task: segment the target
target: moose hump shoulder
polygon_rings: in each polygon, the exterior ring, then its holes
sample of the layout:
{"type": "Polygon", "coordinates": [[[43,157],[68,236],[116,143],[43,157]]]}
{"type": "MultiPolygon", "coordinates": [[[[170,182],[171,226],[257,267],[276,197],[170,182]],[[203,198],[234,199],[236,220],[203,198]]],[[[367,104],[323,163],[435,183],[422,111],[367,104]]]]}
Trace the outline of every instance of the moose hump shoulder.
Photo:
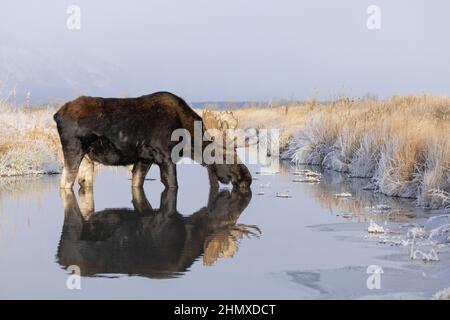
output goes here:
{"type": "MultiPolygon", "coordinates": [[[[71,189],[77,176],[80,187],[92,187],[93,179],[94,161],[106,165],[120,166],[133,165],[132,174],[132,187],[142,187],[146,175],[152,164],[156,164],[160,167],[161,181],[166,188],[177,188],[176,165],[171,158],[172,148],[180,142],[171,140],[173,132],[177,129],[185,129],[194,138],[194,125],[196,121],[202,122],[202,118],[181,98],[169,92],[159,92],[135,98],[104,98],[83,96],[64,104],[54,116],[61,142],[64,158],[64,168],[61,180],[61,188],[71,189]]],[[[250,173],[245,165],[237,162],[232,164],[207,164],[202,160],[201,164],[207,167],[210,180],[212,186],[217,186],[218,182],[227,183],[231,182],[235,188],[242,190],[248,190],[252,181],[250,173]]],[[[202,142],[202,150],[211,142],[202,142]]],[[[193,153],[182,155],[193,158],[193,153]]],[[[192,138],[192,149],[195,144],[192,138]]],[[[205,130],[204,123],[201,131],[205,130]]]]}

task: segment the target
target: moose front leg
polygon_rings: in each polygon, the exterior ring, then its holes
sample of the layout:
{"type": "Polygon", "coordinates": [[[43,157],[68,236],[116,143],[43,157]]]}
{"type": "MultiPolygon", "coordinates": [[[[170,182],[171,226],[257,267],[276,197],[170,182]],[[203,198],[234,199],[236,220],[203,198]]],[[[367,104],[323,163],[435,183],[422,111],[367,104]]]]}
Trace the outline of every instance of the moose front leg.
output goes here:
{"type": "Polygon", "coordinates": [[[161,177],[161,181],[167,189],[168,188],[172,189],[176,189],[178,188],[177,177],[176,168],[176,164],[169,160],[167,160],[159,164],[161,177]]]}
{"type": "Polygon", "coordinates": [[[207,166],[206,169],[207,167],[208,176],[210,184],[210,190],[216,191],[219,188],[219,184],[217,175],[215,171],[211,166],[207,166]]]}
{"type": "Polygon", "coordinates": [[[82,189],[91,188],[93,187],[94,173],[94,163],[86,154],[81,162],[80,167],[78,173],[78,182],[80,186],[82,189]]]}
{"type": "Polygon", "coordinates": [[[163,212],[167,215],[178,212],[177,211],[177,191],[179,191],[175,188],[167,188],[161,193],[160,204],[160,211],[163,212]]]}
{"type": "Polygon", "coordinates": [[[143,187],[144,182],[147,174],[152,164],[153,163],[140,161],[134,165],[132,171],[132,187],[134,188],[138,187],[139,188],[143,187]]]}

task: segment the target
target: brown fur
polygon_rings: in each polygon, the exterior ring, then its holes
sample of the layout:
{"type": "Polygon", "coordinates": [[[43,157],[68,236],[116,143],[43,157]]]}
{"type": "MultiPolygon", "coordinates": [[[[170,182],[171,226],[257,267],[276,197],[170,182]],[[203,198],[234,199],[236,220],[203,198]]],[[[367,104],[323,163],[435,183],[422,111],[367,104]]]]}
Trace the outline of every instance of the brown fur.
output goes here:
{"type": "MultiPolygon", "coordinates": [[[[112,98],[80,97],[63,105],[54,117],[56,121],[64,155],[64,169],[61,181],[61,188],[71,188],[78,173],[80,164],[84,157],[88,156],[90,160],[107,165],[130,165],[139,166],[134,172],[140,176],[133,177],[133,184],[143,184],[143,178],[154,162],[161,168],[161,180],[167,188],[177,188],[176,167],[171,158],[171,151],[178,141],[171,141],[171,136],[174,130],[182,128],[187,130],[191,135],[193,144],[195,121],[202,121],[201,117],[192,110],[184,100],[168,92],[158,92],[137,98],[112,98]]],[[[246,189],[251,185],[251,176],[244,164],[216,165],[207,165],[212,184],[217,184],[216,180],[226,183],[231,181],[235,187],[246,189]]],[[[88,181],[92,180],[81,177],[80,181],[88,181]]],[[[192,158],[194,154],[182,155],[192,158]]],[[[203,148],[209,143],[202,143],[203,148]]]]}

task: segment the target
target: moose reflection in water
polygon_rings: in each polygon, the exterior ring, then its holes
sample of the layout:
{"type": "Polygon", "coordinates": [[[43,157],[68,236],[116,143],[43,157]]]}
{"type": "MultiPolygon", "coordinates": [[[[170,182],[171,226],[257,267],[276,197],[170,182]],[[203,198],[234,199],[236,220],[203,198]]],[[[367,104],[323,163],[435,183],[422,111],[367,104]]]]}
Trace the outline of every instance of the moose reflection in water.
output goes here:
{"type": "Polygon", "coordinates": [[[161,193],[160,209],[153,209],[148,201],[142,188],[133,188],[132,199],[134,209],[107,209],[94,213],[92,189],[80,190],[80,206],[72,190],[61,190],[64,203],[64,224],[57,254],[57,261],[65,268],[71,265],[76,265],[80,268],[82,276],[93,276],[125,274],[143,276],[153,278],[169,278],[178,276],[187,271],[192,264],[203,254],[203,265],[211,265],[220,257],[231,257],[237,252],[239,240],[245,237],[259,237],[261,232],[256,226],[237,224],[237,220],[251,200],[251,193],[211,189],[207,205],[186,218],[176,210],[177,190],[166,189],[161,193]]]}

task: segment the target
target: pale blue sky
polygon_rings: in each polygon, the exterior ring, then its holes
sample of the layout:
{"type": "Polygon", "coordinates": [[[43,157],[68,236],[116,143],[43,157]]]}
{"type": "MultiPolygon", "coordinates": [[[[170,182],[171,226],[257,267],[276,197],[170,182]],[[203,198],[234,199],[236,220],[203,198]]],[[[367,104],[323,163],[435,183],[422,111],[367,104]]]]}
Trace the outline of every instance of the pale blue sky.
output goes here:
{"type": "Polygon", "coordinates": [[[2,0],[0,7],[0,87],[6,92],[12,85],[39,98],[69,99],[81,94],[92,95],[131,96],[145,94],[160,90],[173,91],[190,101],[233,100],[306,99],[312,97],[326,99],[340,94],[359,96],[369,92],[384,97],[394,94],[423,93],[450,95],[450,2],[443,0],[418,1],[386,0],[301,1],[297,0],[160,0],[156,1],[56,0],[27,1],[19,0],[2,0]],[[381,30],[375,31],[366,29],[366,8],[372,4],[380,5],[382,12],[381,30]],[[69,31],[66,27],[66,9],[69,4],[78,4],[81,9],[81,31],[69,31]]]}

